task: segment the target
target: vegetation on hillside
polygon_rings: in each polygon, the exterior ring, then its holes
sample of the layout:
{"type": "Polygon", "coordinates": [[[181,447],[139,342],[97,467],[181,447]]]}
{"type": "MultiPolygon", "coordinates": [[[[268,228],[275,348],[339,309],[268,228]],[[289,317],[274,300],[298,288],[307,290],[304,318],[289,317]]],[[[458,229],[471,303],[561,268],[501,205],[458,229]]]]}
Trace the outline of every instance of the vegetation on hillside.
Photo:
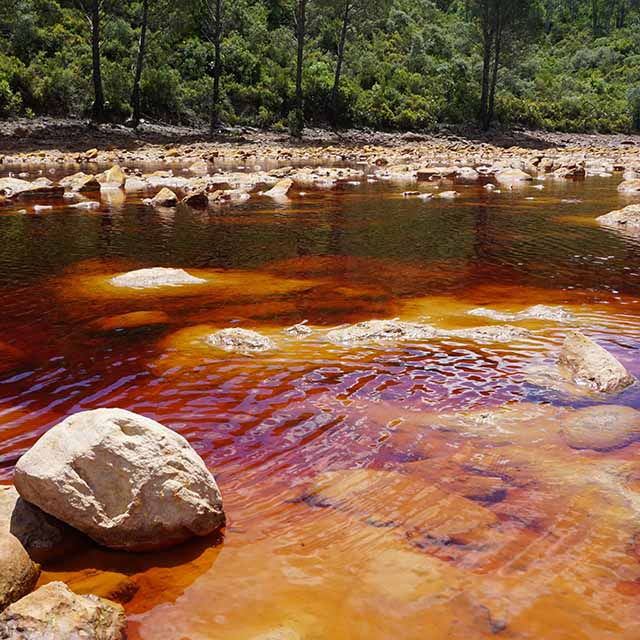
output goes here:
{"type": "Polygon", "coordinates": [[[640,128],[640,0],[179,0],[4,0],[0,5],[0,117],[19,115],[91,116],[95,119],[138,123],[140,118],[187,124],[248,124],[300,133],[304,123],[406,130],[430,130],[442,122],[517,125],[569,131],[627,131],[640,128]]]}

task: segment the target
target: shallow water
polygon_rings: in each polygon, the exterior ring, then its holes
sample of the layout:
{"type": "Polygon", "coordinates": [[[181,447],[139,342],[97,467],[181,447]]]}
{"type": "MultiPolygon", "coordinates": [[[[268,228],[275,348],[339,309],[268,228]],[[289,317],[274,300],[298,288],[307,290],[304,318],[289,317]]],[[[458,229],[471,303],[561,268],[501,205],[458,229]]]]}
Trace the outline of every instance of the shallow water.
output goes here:
{"type": "Polygon", "coordinates": [[[553,362],[569,327],[577,326],[615,354],[634,375],[640,375],[640,239],[599,228],[593,218],[634,201],[615,192],[619,179],[589,178],[584,182],[544,181],[544,191],[530,185],[496,194],[475,186],[455,185],[461,196],[454,201],[402,198],[406,185],[364,181],[327,190],[306,188],[283,203],[260,198],[203,212],[184,208],[155,210],[119,193],[103,196],[98,210],[82,211],[60,203],[34,214],[32,202],[0,208],[0,481],[9,482],[17,459],[43,432],[72,412],[113,405],[145,414],[184,434],[206,461],[221,487],[229,522],[222,540],[197,541],[166,553],[135,556],[91,549],[69,561],[45,568],[42,582],[62,577],[76,588],[112,593],[113,580],[126,582],[131,639],[161,639],[490,638],[599,639],[640,638],[640,443],[608,452],[570,449],[561,434],[562,417],[573,408],[608,402],[640,408],[637,386],[614,398],[572,395],[535,386],[525,373],[531,365],[553,362]],[[491,324],[466,312],[480,306],[514,313],[534,304],[561,305],[576,316],[575,322],[521,321],[533,334],[529,340],[495,345],[451,338],[423,342],[339,347],[326,341],[324,329],[371,318],[419,319],[446,329],[491,324]],[[147,266],[178,266],[209,279],[207,286],[132,292],[107,286],[113,274],[147,266]],[[279,342],[278,352],[248,357],[206,349],[198,339],[204,331],[236,325],[266,333],[279,342]],[[133,329],[112,317],[141,310],[166,313],[163,322],[133,329]],[[281,329],[307,319],[315,332],[304,340],[284,336],[281,329]]]}

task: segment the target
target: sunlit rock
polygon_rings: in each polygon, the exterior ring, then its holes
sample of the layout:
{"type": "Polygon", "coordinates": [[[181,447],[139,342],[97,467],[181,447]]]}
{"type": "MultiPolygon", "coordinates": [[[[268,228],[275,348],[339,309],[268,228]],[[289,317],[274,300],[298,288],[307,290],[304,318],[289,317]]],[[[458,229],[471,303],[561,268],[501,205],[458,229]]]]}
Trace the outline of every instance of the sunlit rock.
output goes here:
{"type": "Polygon", "coordinates": [[[277,349],[275,343],[269,338],[255,331],[238,328],[228,328],[212,333],[206,337],[206,342],[210,345],[223,350],[245,354],[259,353],[277,349]]]}
{"type": "Polygon", "coordinates": [[[532,181],[533,177],[520,169],[506,168],[499,171],[495,174],[495,179],[500,183],[508,184],[532,181]]]}
{"type": "Polygon", "coordinates": [[[577,165],[564,166],[557,169],[552,173],[553,178],[570,179],[576,180],[579,179],[584,179],[586,174],[584,164],[575,164],[577,165]]]}
{"type": "Polygon", "coordinates": [[[123,287],[135,289],[140,289],[170,286],[177,286],[203,284],[206,280],[192,276],[189,273],[182,269],[159,267],[141,269],[125,273],[111,278],[110,284],[116,287],[123,287]]]}
{"type": "MultiPolygon", "coordinates": [[[[0,611],[29,593],[36,584],[40,572],[16,537],[6,532],[0,532],[0,611]]],[[[0,639],[2,636],[2,624],[0,620],[0,639]]]]}
{"type": "Polygon", "coordinates": [[[53,198],[62,197],[65,188],[59,185],[54,185],[49,181],[39,181],[29,182],[21,179],[5,177],[0,179],[0,195],[4,195],[7,199],[30,198],[53,198]]]}
{"type": "Polygon", "coordinates": [[[118,189],[124,187],[126,180],[126,175],[122,169],[118,165],[114,165],[108,170],[95,177],[101,185],[101,189],[118,189]]]}
{"type": "Polygon", "coordinates": [[[429,340],[437,335],[437,331],[433,326],[404,322],[397,320],[373,320],[358,323],[348,327],[331,330],[327,334],[327,339],[336,344],[358,344],[372,342],[403,340],[429,340]]]}
{"type": "Polygon", "coordinates": [[[510,313],[497,311],[489,308],[479,308],[473,309],[467,312],[471,316],[486,317],[497,321],[514,322],[525,320],[544,320],[556,322],[571,322],[575,321],[575,317],[561,307],[553,307],[541,304],[528,308],[516,313],[510,313]]]}
{"type": "Polygon", "coordinates": [[[307,321],[305,321],[282,330],[286,334],[295,337],[302,337],[307,336],[313,334],[313,330],[308,326],[307,321]]]}
{"type": "Polygon", "coordinates": [[[209,168],[208,163],[204,160],[198,160],[189,166],[189,171],[195,174],[204,175],[208,174],[209,168]]]}
{"type": "Polygon", "coordinates": [[[289,178],[285,178],[276,183],[273,187],[264,193],[265,196],[276,198],[282,198],[286,197],[289,191],[293,185],[293,181],[289,178]]]}
{"type": "Polygon", "coordinates": [[[626,180],[621,183],[618,187],[618,192],[625,193],[633,193],[640,192],[640,179],[633,179],[631,180],[626,180]]]}
{"type": "Polygon", "coordinates": [[[640,232],[640,204],[631,204],[622,209],[613,211],[597,218],[597,222],[603,226],[624,231],[640,232]]]}
{"type": "Polygon", "coordinates": [[[135,192],[144,191],[148,186],[147,182],[139,177],[135,177],[129,176],[126,180],[124,186],[125,191],[130,192],[135,192]]]}
{"type": "Polygon", "coordinates": [[[559,364],[575,384],[593,391],[607,393],[621,391],[635,382],[634,378],[615,357],[602,347],[579,332],[575,331],[569,334],[565,340],[559,359],[559,364]]]}
{"type": "Polygon", "coordinates": [[[6,609],[0,616],[0,640],[50,640],[84,638],[95,640],[126,640],[126,621],[124,611],[121,606],[94,596],[81,596],[74,594],[63,582],[51,582],[23,598],[6,609]]]}
{"type": "Polygon", "coordinates": [[[220,493],[213,477],[197,454],[183,437],[151,419],[120,409],[98,409],[75,414],[49,430],[16,464],[15,485],[22,498],[36,505],[51,515],[83,532],[100,544],[115,549],[138,551],[167,548],[194,536],[206,536],[225,524],[220,493]]]}
{"type": "Polygon", "coordinates": [[[79,172],[77,173],[59,180],[59,184],[64,187],[69,189],[74,192],[95,192],[100,190],[100,184],[94,175],[79,172]]]}
{"type": "Polygon", "coordinates": [[[604,405],[584,408],[574,412],[564,419],[562,425],[562,433],[568,445],[575,449],[590,449],[598,451],[603,451],[625,447],[640,437],[640,412],[630,407],[613,405],[604,405]]]}
{"type": "Polygon", "coordinates": [[[426,181],[439,180],[444,178],[453,177],[458,173],[458,169],[455,167],[428,167],[419,169],[415,173],[418,181],[426,181]]]}
{"type": "Polygon", "coordinates": [[[454,191],[443,191],[438,194],[438,197],[442,199],[454,199],[458,197],[459,196],[458,192],[454,191]]]}
{"type": "Polygon", "coordinates": [[[134,329],[159,325],[163,325],[169,323],[170,319],[167,313],[160,311],[139,311],[104,318],[100,318],[90,323],[89,327],[94,331],[103,332],[115,331],[125,329],[134,329]]]}
{"type": "Polygon", "coordinates": [[[68,555],[86,547],[88,540],[78,531],[44,512],[34,505],[27,502],[21,498],[15,488],[10,486],[1,486],[0,491],[0,533],[10,533],[18,539],[33,560],[40,563],[47,562],[68,555]]]}
{"type": "Polygon", "coordinates": [[[522,328],[508,325],[488,325],[488,326],[442,331],[440,333],[445,336],[450,336],[480,342],[489,343],[508,342],[531,339],[533,335],[530,331],[522,328]]]}
{"type": "Polygon", "coordinates": [[[162,207],[173,207],[177,205],[178,199],[175,193],[168,188],[164,187],[152,198],[145,202],[147,202],[153,206],[162,207]]]}

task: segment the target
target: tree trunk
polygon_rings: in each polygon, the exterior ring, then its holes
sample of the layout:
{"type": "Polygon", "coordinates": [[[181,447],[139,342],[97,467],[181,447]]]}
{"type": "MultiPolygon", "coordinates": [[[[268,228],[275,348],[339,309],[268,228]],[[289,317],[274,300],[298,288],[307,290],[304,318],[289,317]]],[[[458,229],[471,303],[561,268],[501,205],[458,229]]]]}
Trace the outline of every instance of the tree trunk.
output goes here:
{"type": "Polygon", "coordinates": [[[104,97],[101,73],[100,48],[100,12],[101,4],[100,0],[92,0],[90,16],[92,48],[92,70],[94,90],[94,101],[92,111],[92,117],[96,122],[100,122],[104,120],[104,97]]]}
{"type": "Polygon", "coordinates": [[[489,93],[488,107],[485,120],[483,124],[485,131],[489,129],[493,121],[495,110],[495,94],[497,83],[499,69],[501,49],[503,28],[499,12],[496,17],[493,63],[489,93]]]}
{"type": "Polygon", "coordinates": [[[222,23],[222,0],[215,0],[215,9],[214,44],[214,59],[213,88],[211,112],[210,125],[210,132],[213,134],[220,124],[220,88],[221,66],[221,45],[222,23]]]}
{"type": "Polygon", "coordinates": [[[148,19],[149,0],[143,0],[143,11],[140,36],[139,46],[136,64],[133,90],[132,97],[132,123],[134,127],[138,127],[141,118],[140,107],[140,87],[141,77],[143,70],[145,56],[148,19]]]}
{"type": "Polygon", "coordinates": [[[483,43],[483,65],[481,94],[479,118],[483,126],[486,121],[488,112],[488,107],[490,79],[490,74],[493,44],[493,35],[491,29],[488,3],[485,2],[482,19],[483,43]]]}
{"type": "Polygon", "coordinates": [[[339,88],[345,48],[350,16],[350,12],[352,7],[352,0],[345,0],[345,4],[341,31],[338,46],[337,57],[334,81],[331,93],[330,106],[330,116],[333,124],[336,125],[338,120],[338,104],[339,88]]]}
{"type": "Polygon", "coordinates": [[[295,125],[293,133],[296,137],[301,137],[304,129],[304,101],[302,85],[302,81],[304,57],[304,44],[306,29],[306,10],[307,0],[297,0],[296,15],[297,47],[296,87],[295,114],[295,125]]]}

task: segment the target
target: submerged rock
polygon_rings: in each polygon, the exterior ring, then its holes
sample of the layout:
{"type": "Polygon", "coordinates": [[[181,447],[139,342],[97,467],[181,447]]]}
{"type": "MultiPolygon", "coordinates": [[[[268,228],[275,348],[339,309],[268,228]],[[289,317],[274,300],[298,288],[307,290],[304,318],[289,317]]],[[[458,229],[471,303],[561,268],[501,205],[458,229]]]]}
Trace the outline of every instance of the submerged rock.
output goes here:
{"type": "Polygon", "coordinates": [[[0,536],[0,612],[10,605],[32,591],[38,579],[40,572],[27,553],[17,538],[10,534],[2,532],[0,536]]]}
{"type": "Polygon", "coordinates": [[[167,286],[178,286],[194,284],[204,284],[206,280],[191,275],[183,269],[157,267],[136,270],[119,275],[110,279],[110,284],[117,287],[122,287],[138,289],[151,288],[167,286]]]}
{"type": "Polygon", "coordinates": [[[479,342],[491,343],[500,342],[508,342],[528,339],[532,337],[532,333],[525,329],[508,325],[490,325],[486,326],[465,329],[442,331],[442,335],[467,339],[479,342]]]}
{"type": "Polygon", "coordinates": [[[220,493],[213,477],[197,454],[183,437],[151,419],[120,409],[99,409],[75,414],[49,430],[16,464],[15,486],[22,497],[53,516],[85,533],[100,544],[111,548],[132,551],[143,551],[170,547],[194,536],[206,536],[224,525],[224,515],[220,493]]]}
{"type": "Polygon", "coordinates": [[[426,340],[436,337],[438,332],[435,328],[429,325],[424,325],[393,320],[372,320],[358,323],[354,325],[329,331],[326,337],[335,344],[355,344],[371,342],[402,340],[426,340]]]}
{"type": "Polygon", "coordinates": [[[235,352],[244,354],[258,353],[277,349],[275,343],[269,338],[255,331],[238,328],[227,328],[206,336],[206,342],[210,345],[226,351],[235,352]]]}
{"type": "Polygon", "coordinates": [[[559,360],[559,364],[575,384],[597,392],[608,393],[621,391],[635,382],[635,378],[629,374],[625,368],[612,354],[578,331],[574,331],[568,335],[563,345],[559,360]]]}
{"type": "Polygon", "coordinates": [[[40,563],[51,561],[74,552],[87,546],[88,539],[78,531],[44,512],[34,505],[22,499],[13,486],[2,486],[0,490],[0,533],[10,533],[18,539],[33,560],[40,563]]]}
{"type": "Polygon", "coordinates": [[[571,414],[563,421],[562,432],[564,439],[571,448],[578,449],[591,449],[597,451],[602,451],[621,448],[625,447],[640,437],[640,412],[630,407],[611,405],[589,407],[577,410],[571,414]]]}
{"type": "Polygon", "coordinates": [[[596,219],[599,224],[606,227],[616,228],[622,230],[628,230],[640,232],[640,204],[633,204],[627,206],[620,210],[615,210],[596,219]]]}
{"type": "Polygon", "coordinates": [[[115,331],[125,329],[135,329],[166,324],[170,322],[170,318],[165,312],[159,311],[138,311],[119,315],[101,318],[90,323],[89,327],[93,330],[99,332],[104,332],[115,331]]]}
{"type": "Polygon", "coordinates": [[[553,307],[541,304],[530,307],[517,313],[505,313],[486,308],[479,308],[468,311],[468,315],[491,318],[498,321],[504,321],[509,322],[525,320],[545,320],[557,322],[571,322],[575,320],[574,316],[560,307],[553,307]]]}
{"type": "Polygon", "coordinates": [[[75,594],[62,582],[51,582],[8,607],[0,617],[0,640],[73,640],[77,639],[104,640],[126,640],[126,621],[123,608],[119,605],[91,595],[80,596],[75,594]]]}

